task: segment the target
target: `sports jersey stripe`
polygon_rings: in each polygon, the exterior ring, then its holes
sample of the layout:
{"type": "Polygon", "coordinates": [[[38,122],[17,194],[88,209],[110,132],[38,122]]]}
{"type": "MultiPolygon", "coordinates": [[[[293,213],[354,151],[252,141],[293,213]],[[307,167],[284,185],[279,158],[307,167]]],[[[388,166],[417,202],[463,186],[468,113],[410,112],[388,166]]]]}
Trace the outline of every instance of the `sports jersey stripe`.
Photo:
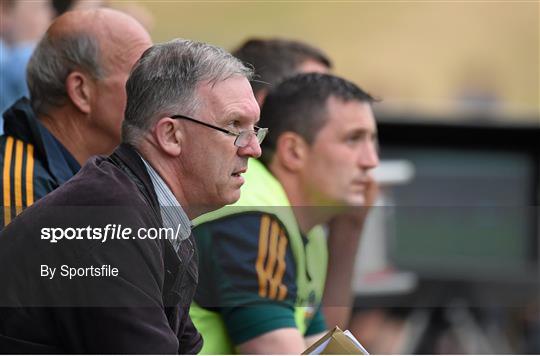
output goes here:
{"type": "Polygon", "coordinates": [[[23,173],[22,171],[23,155],[23,151],[24,145],[22,140],[16,140],[15,149],[15,156],[14,179],[14,185],[15,207],[15,216],[21,213],[23,207],[22,190],[22,177],[23,173]]]}
{"type": "Polygon", "coordinates": [[[12,136],[7,136],[6,143],[4,155],[3,178],[3,194],[4,216],[4,227],[11,221],[11,184],[10,175],[12,156],[13,146],[14,140],[12,136]]]}
{"type": "Polygon", "coordinates": [[[284,300],[287,294],[287,286],[282,283],[283,278],[286,268],[286,262],[285,258],[287,249],[286,249],[288,242],[287,238],[282,229],[279,240],[278,253],[278,263],[275,278],[277,282],[279,292],[277,298],[279,301],[284,300]]]}
{"type": "Polygon", "coordinates": [[[267,264],[265,271],[266,277],[269,283],[269,287],[268,296],[271,299],[276,299],[278,286],[277,282],[273,275],[274,270],[277,260],[278,239],[280,232],[280,227],[278,223],[274,220],[272,223],[271,228],[269,246],[269,254],[267,264]]]}
{"type": "Polygon", "coordinates": [[[34,148],[32,144],[28,144],[27,147],[26,171],[25,183],[26,191],[26,206],[32,205],[34,201],[33,177],[34,165],[34,155],[33,157],[34,148]]]}
{"type": "Polygon", "coordinates": [[[270,217],[267,215],[262,215],[259,234],[258,255],[255,266],[258,277],[259,287],[259,296],[266,297],[267,293],[266,287],[267,281],[266,274],[264,268],[264,262],[266,258],[268,247],[268,238],[270,226],[270,217]]]}

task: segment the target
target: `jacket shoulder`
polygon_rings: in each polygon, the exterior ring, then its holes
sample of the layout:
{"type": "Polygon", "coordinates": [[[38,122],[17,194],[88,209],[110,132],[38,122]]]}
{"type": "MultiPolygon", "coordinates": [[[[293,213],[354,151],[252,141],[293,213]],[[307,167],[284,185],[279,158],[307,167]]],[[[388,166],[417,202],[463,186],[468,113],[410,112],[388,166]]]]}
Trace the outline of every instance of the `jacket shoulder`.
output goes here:
{"type": "Polygon", "coordinates": [[[92,157],[81,169],[75,176],[51,194],[49,203],[56,205],[77,205],[102,206],[134,204],[144,203],[144,200],[136,184],[132,181],[128,175],[103,157],[92,157]]]}

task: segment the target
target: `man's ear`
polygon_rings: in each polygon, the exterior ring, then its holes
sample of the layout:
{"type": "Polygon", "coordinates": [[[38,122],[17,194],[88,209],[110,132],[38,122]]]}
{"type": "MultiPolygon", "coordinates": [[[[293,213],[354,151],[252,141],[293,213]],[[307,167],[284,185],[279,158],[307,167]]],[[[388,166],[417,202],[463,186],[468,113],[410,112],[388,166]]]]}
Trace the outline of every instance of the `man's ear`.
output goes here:
{"type": "Polygon", "coordinates": [[[92,87],[94,84],[91,80],[89,76],[83,73],[78,71],[70,72],[65,81],[65,85],[67,94],[74,106],[79,110],[85,114],[89,114],[91,110],[91,101],[92,87]]]}
{"type": "Polygon", "coordinates": [[[276,148],[275,156],[283,167],[288,170],[294,172],[299,170],[305,165],[309,147],[305,140],[297,134],[292,132],[285,132],[278,138],[276,148]]]}
{"type": "Polygon", "coordinates": [[[259,105],[259,107],[262,107],[267,95],[268,95],[268,90],[264,89],[261,89],[257,92],[256,92],[254,96],[255,96],[256,100],[259,105]]]}
{"type": "Polygon", "coordinates": [[[161,150],[172,156],[179,156],[181,152],[181,145],[183,140],[183,136],[182,132],[178,127],[178,120],[175,120],[168,117],[165,117],[158,120],[154,130],[156,138],[157,143],[161,150]]]}

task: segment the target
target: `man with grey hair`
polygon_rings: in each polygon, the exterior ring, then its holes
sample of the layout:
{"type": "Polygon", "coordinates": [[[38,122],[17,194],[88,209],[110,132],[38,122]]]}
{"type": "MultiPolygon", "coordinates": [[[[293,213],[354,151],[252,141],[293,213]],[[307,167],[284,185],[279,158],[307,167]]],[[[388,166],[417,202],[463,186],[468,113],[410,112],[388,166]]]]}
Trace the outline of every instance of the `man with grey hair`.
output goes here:
{"type": "Polygon", "coordinates": [[[0,222],[0,228],[6,225],[25,208],[62,184],[74,175],[90,156],[98,154],[110,154],[120,142],[121,123],[126,100],[125,84],[133,64],[151,44],[149,34],[138,22],[126,14],[110,9],[91,10],[67,12],[53,22],[33,53],[27,68],[27,80],[30,92],[30,100],[22,98],[13,104],[4,114],[4,136],[0,137],[0,164],[3,168],[1,198],[4,207],[0,222]]]}
{"type": "Polygon", "coordinates": [[[197,252],[191,230],[190,219],[238,200],[248,159],[261,155],[260,145],[267,131],[254,126],[259,117],[259,108],[250,86],[251,71],[238,60],[220,48],[188,40],[176,40],[148,48],[136,64],[126,84],[127,102],[122,132],[123,142],[109,157],[94,157],[68,182],[27,209],[0,234],[0,285],[11,292],[0,295],[0,306],[20,306],[16,309],[0,310],[0,349],[13,353],[150,353],[155,354],[196,353],[201,349],[202,339],[192,323],[188,313],[198,280],[197,252]],[[61,266],[74,267],[76,275],[72,278],[62,278],[52,270],[61,266]],[[37,309],[28,306],[49,307],[37,309]]]}

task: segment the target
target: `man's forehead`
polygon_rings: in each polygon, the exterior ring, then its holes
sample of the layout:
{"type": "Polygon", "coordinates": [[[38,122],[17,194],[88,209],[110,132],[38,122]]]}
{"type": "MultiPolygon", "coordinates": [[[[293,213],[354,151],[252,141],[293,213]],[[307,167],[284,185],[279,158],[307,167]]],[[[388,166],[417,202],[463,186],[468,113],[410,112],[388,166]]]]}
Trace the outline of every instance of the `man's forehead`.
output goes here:
{"type": "Polygon", "coordinates": [[[224,118],[240,116],[258,120],[260,112],[259,106],[256,101],[251,87],[248,81],[245,77],[235,76],[215,83],[204,82],[199,85],[197,90],[198,94],[198,98],[201,103],[209,109],[216,111],[218,115],[224,118]]]}
{"type": "Polygon", "coordinates": [[[347,101],[334,97],[330,97],[326,104],[326,126],[330,126],[343,129],[356,128],[371,131],[376,131],[376,124],[372,108],[370,103],[356,100],[347,100],[347,101]]]}

